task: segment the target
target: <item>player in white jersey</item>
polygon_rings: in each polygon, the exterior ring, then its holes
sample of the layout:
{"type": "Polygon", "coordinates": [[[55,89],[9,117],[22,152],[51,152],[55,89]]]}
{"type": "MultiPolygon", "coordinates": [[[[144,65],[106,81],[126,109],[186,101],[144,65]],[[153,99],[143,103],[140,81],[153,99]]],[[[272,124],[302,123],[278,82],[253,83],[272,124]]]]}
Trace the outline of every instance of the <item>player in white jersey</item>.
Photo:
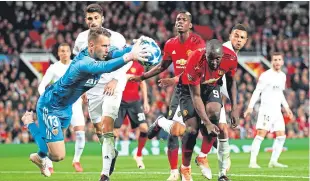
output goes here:
{"type": "MultiPolygon", "coordinates": [[[[218,156],[219,164],[223,165],[222,168],[226,168],[226,171],[228,171],[231,165],[229,153],[230,151],[230,147],[228,141],[228,128],[224,103],[221,110],[219,122],[219,126],[223,131],[224,139],[220,139],[219,145],[218,149],[227,155],[220,160],[220,155],[218,156]]],[[[201,147],[201,151],[197,157],[196,157],[195,161],[200,168],[202,173],[206,178],[210,179],[212,178],[212,174],[207,157],[207,155],[211,149],[212,145],[217,145],[214,137],[203,136],[202,146],[201,147]]],[[[223,47],[224,46],[235,52],[237,57],[238,52],[243,48],[247,41],[248,34],[246,28],[241,24],[236,24],[232,29],[229,39],[231,40],[223,43],[223,47]]],[[[226,80],[225,74],[222,78],[223,83],[220,89],[221,90],[221,94],[225,96],[226,98],[230,99],[230,95],[228,93],[232,86],[236,86],[236,82],[232,79],[226,80]]],[[[232,127],[236,127],[238,123],[237,120],[232,120],[232,127]]],[[[232,96],[235,103],[236,104],[236,93],[232,93],[232,96]]],[[[226,175],[226,173],[220,173],[220,175],[226,175]]],[[[233,110],[230,114],[234,114],[233,110]]],[[[219,172],[225,172],[224,170],[219,172]]],[[[232,107],[238,107],[234,106],[232,107]]]]}
{"type": "MultiPolygon", "coordinates": [[[[76,140],[75,145],[75,152],[72,165],[74,165],[73,166],[77,172],[82,172],[83,170],[80,163],[80,158],[82,154],[85,144],[85,130],[84,132],[85,121],[82,108],[82,99],[80,98],[73,104],[72,109],[72,113],[73,111],[72,117],[71,124],[75,133],[76,140]]],[[[67,43],[63,43],[59,45],[58,50],[59,61],[51,65],[47,70],[38,88],[39,93],[41,96],[44,92],[47,85],[52,82],[55,82],[64,75],[69,66],[71,62],[70,55],[71,57],[71,51],[70,47],[67,43]]],[[[54,172],[52,163],[50,160],[48,165],[51,173],[53,173],[54,172]]]]}
{"type": "Polygon", "coordinates": [[[257,122],[256,124],[257,134],[253,141],[251,149],[251,155],[249,167],[252,168],[261,168],[257,163],[257,156],[259,152],[260,146],[266,135],[268,131],[276,133],[276,137],[273,144],[273,150],[271,158],[268,167],[278,167],[285,168],[289,166],[282,164],[278,163],[278,159],[282,151],[284,143],[286,138],[285,131],[285,126],[283,116],[281,110],[281,104],[282,104],[286,112],[291,119],[293,115],[285,98],[283,92],[285,88],[286,76],[281,70],[282,65],[284,64],[283,57],[282,53],[273,53],[271,63],[273,67],[260,75],[256,88],[252,96],[247,109],[244,114],[244,117],[250,115],[253,111],[254,106],[260,95],[261,95],[261,104],[259,109],[257,122]]]}
{"type": "MultiPolygon", "coordinates": [[[[116,149],[116,155],[113,159],[111,158],[107,158],[107,150],[112,148],[104,148],[104,144],[102,144],[104,139],[104,133],[109,132],[110,128],[106,127],[108,126],[103,127],[103,124],[110,123],[112,122],[114,126],[114,121],[117,117],[122,97],[122,93],[126,85],[127,81],[127,77],[126,73],[133,63],[131,61],[124,66],[114,72],[102,74],[98,83],[95,87],[89,90],[86,94],[88,102],[88,106],[89,114],[90,118],[93,123],[96,130],[96,133],[102,146],[102,162],[103,166],[101,174],[101,180],[103,180],[107,177],[112,174],[113,170],[110,170],[110,168],[114,168],[114,166],[118,153],[116,149]]],[[[86,7],[85,13],[85,21],[89,29],[102,26],[103,21],[104,23],[103,11],[102,7],[98,4],[91,4],[86,7]]],[[[87,46],[88,34],[89,30],[87,30],[79,34],[75,42],[73,53],[76,54],[87,46]]],[[[112,47],[121,48],[125,47],[126,43],[125,38],[121,34],[108,29],[107,29],[111,34],[111,39],[110,37],[112,47]]]]}

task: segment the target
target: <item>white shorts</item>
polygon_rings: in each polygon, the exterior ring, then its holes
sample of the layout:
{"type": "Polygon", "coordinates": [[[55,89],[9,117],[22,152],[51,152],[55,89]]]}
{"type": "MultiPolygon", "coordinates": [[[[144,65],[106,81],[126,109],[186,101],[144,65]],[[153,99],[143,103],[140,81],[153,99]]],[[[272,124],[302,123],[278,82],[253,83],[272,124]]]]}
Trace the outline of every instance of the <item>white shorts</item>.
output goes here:
{"type": "Polygon", "coordinates": [[[265,130],[272,132],[281,131],[285,131],[285,125],[283,116],[281,112],[281,110],[277,111],[273,111],[260,109],[258,113],[258,117],[256,125],[256,129],[260,129],[265,130]]]}
{"type": "Polygon", "coordinates": [[[82,100],[80,97],[72,106],[72,113],[71,124],[73,127],[78,126],[85,126],[85,120],[82,107],[82,100]]]}
{"type": "Polygon", "coordinates": [[[89,114],[90,118],[93,123],[97,123],[101,122],[101,120],[102,116],[106,116],[110,117],[115,120],[118,116],[120,105],[122,98],[122,92],[120,93],[116,93],[112,96],[103,95],[99,96],[88,97],[88,106],[89,114]]]}
{"type": "Polygon", "coordinates": [[[222,107],[221,106],[220,116],[219,123],[222,123],[227,124],[226,115],[226,111],[225,110],[224,103],[222,107]]]}
{"type": "Polygon", "coordinates": [[[182,115],[180,110],[180,106],[179,104],[176,110],[172,120],[175,121],[180,122],[178,123],[184,124],[182,115]]]}

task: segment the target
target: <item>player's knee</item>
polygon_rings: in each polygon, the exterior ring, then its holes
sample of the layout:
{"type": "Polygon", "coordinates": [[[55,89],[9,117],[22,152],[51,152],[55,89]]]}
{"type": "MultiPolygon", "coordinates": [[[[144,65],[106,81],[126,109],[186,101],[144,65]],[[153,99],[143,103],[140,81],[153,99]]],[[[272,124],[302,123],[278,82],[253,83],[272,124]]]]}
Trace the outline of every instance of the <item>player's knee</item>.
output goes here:
{"type": "Polygon", "coordinates": [[[209,107],[208,113],[209,119],[214,120],[219,120],[220,118],[220,110],[218,110],[216,109],[211,107],[210,109],[209,107]]]}
{"type": "Polygon", "coordinates": [[[53,162],[58,162],[64,160],[65,156],[65,153],[61,154],[53,154],[55,155],[50,154],[49,157],[53,162]]]}
{"type": "Polygon", "coordinates": [[[142,132],[147,133],[148,131],[148,127],[146,123],[143,123],[139,125],[139,129],[141,133],[142,132]]]}
{"type": "Polygon", "coordinates": [[[170,130],[170,134],[173,136],[181,136],[185,133],[186,127],[186,126],[180,123],[176,122],[173,124],[171,131],[170,130]]]}

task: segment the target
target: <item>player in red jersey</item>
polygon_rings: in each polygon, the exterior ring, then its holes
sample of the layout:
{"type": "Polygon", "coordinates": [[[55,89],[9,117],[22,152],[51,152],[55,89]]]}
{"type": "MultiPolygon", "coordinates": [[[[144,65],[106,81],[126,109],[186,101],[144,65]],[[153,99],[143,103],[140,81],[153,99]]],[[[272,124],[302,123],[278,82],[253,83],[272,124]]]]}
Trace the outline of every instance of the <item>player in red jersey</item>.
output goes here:
{"type": "MultiPolygon", "coordinates": [[[[137,163],[137,167],[140,169],[145,169],[145,166],[142,160],[142,150],[144,147],[147,140],[147,135],[148,127],[145,121],[145,114],[143,113],[148,113],[150,109],[150,106],[148,102],[147,91],[147,86],[145,81],[140,82],[136,82],[128,81],[125,88],[123,92],[122,99],[118,115],[118,117],[115,121],[114,126],[115,130],[114,131],[118,137],[118,131],[121,126],[126,115],[127,115],[130,121],[132,129],[135,129],[139,127],[140,133],[138,140],[138,148],[137,153],[134,157],[137,163]],[[141,88],[143,99],[143,111],[141,106],[139,91],[139,87],[141,88]]],[[[127,72],[127,75],[132,76],[141,76],[144,71],[144,67],[136,61],[130,68],[127,72]]]]}
{"type": "MultiPolygon", "coordinates": [[[[236,57],[238,53],[244,46],[246,44],[248,35],[247,30],[244,25],[240,24],[236,24],[232,29],[229,38],[230,41],[223,43],[223,46],[229,49],[234,52],[236,57]]],[[[195,160],[197,164],[201,169],[202,174],[208,178],[212,179],[212,174],[210,168],[205,166],[205,163],[208,163],[207,155],[211,149],[213,142],[217,143],[213,137],[203,136],[202,144],[201,147],[201,151],[195,160]]],[[[228,127],[226,119],[225,108],[224,104],[221,109],[219,124],[219,128],[222,130],[225,137],[221,141],[219,146],[226,152],[230,153],[230,149],[228,141],[228,127]]],[[[223,84],[221,87],[221,94],[229,99],[233,96],[236,96],[236,93],[232,93],[232,92],[228,90],[236,90],[231,86],[236,86],[236,82],[233,77],[224,75],[222,78],[223,84]]],[[[230,165],[230,157],[229,155],[223,159],[229,159],[221,162],[228,172],[230,165]]],[[[236,120],[232,120],[231,125],[234,127],[238,126],[236,120]]],[[[238,114],[238,112],[230,112],[234,114],[238,114]]],[[[232,108],[237,108],[237,106],[233,105],[232,108]]],[[[236,102],[230,102],[232,104],[236,104],[236,102]]],[[[234,97],[233,100],[237,100],[234,97]]]]}
{"type": "MultiPolygon", "coordinates": [[[[187,67],[181,78],[183,83],[188,83],[190,95],[192,102],[197,114],[196,119],[200,118],[202,123],[201,127],[202,133],[214,136],[215,135],[210,134],[213,128],[205,124],[209,121],[216,125],[219,125],[220,112],[222,104],[219,81],[224,74],[228,80],[232,80],[237,68],[237,57],[234,51],[224,46],[217,40],[212,40],[207,43],[206,49],[200,49],[192,53],[187,67]]],[[[219,143],[218,149],[219,165],[220,174],[218,180],[221,181],[225,181],[229,180],[226,174],[226,170],[225,166],[227,161],[224,157],[227,158],[230,150],[224,149],[225,144],[228,144],[222,128],[220,126],[220,134],[218,135],[219,143]]],[[[232,102],[232,110],[234,110],[236,105],[236,94],[237,90],[236,86],[232,86],[228,91],[232,102]]],[[[239,118],[237,114],[232,113],[232,119],[237,122],[239,118]]]]}
{"type": "MultiPolygon", "coordinates": [[[[173,63],[175,78],[167,78],[159,80],[159,86],[168,86],[175,85],[178,81],[180,76],[184,70],[186,66],[188,57],[191,52],[199,48],[203,48],[205,44],[204,40],[200,36],[196,34],[191,32],[192,25],[191,20],[192,18],[190,13],[186,11],[183,11],[178,13],[175,24],[178,34],[177,36],[172,38],[167,41],[164,47],[164,51],[163,60],[156,66],[149,71],[145,73],[141,76],[132,78],[132,80],[139,81],[147,79],[159,74],[164,71],[173,63]]],[[[167,180],[172,181],[178,180],[179,176],[178,168],[178,152],[179,146],[178,137],[173,135],[183,131],[184,132],[183,120],[182,119],[181,114],[178,114],[179,110],[179,97],[180,91],[179,87],[176,87],[172,96],[168,114],[167,119],[163,117],[159,117],[159,125],[166,131],[170,134],[168,138],[168,157],[170,165],[171,170],[171,174],[167,180]],[[182,123],[180,124],[174,124],[173,120],[182,123]]],[[[158,128],[157,133],[160,132],[158,128]]]]}

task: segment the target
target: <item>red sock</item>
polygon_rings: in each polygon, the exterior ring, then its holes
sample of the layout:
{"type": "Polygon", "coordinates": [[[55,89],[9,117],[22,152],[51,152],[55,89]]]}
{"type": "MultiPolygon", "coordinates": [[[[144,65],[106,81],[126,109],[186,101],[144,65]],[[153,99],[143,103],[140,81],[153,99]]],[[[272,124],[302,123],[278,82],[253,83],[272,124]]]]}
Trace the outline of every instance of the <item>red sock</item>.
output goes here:
{"type": "Polygon", "coordinates": [[[147,140],[147,133],[140,132],[140,135],[138,141],[138,148],[136,156],[141,157],[142,155],[142,150],[144,147],[147,140]]]}
{"type": "Polygon", "coordinates": [[[214,142],[215,142],[216,138],[217,137],[212,137],[211,139],[207,136],[203,136],[203,138],[201,148],[201,152],[205,154],[208,154],[210,151],[212,147],[214,142]]]}
{"type": "Polygon", "coordinates": [[[174,148],[176,149],[170,150],[168,148],[168,157],[170,165],[171,170],[176,169],[177,169],[178,165],[178,152],[179,148],[174,148]]]}

